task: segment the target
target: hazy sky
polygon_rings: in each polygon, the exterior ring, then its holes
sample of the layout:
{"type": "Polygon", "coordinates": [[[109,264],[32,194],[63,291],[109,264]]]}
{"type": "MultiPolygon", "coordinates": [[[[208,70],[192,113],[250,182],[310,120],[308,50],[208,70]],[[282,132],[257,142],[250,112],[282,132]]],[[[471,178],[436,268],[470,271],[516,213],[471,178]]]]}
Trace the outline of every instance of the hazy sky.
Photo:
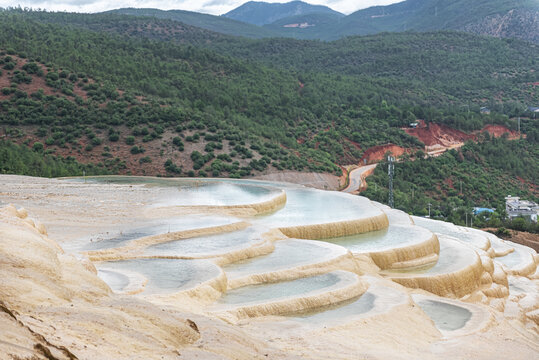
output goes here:
{"type": "MultiPolygon", "coordinates": [[[[216,15],[220,15],[234,9],[248,0],[118,0],[114,1],[98,0],[0,0],[0,7],[18,6],[45,9],[53,11],[96,12],[126,7],[147,8],[155,8],[167,10],[174,9],[188,10],[207,13],[216,15]]],[[[337,11],[348,14],[360,9],[376,5],[386,5],[404,0],[305,0],[309,3],[326,5],[337,11]]],[[[263,0],[266,2],[289,2],[286,0],[263,0]]]]}

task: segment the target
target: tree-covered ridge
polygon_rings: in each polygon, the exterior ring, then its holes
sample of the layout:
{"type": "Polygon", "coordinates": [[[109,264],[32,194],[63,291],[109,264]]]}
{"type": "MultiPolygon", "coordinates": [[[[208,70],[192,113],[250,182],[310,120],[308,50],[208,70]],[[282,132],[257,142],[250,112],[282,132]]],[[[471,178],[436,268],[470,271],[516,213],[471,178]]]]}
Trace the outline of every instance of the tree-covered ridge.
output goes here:
{"type": "MultiPolygon", "coordinates": [[[[395,165],[394,187],[395,188],[395,207],[416,215],[428,215],[428,203],[431,203],[432,216],[441,216],[459,224],[464,221],[464,210],[479,207],[505,209],[504,198],[508,195],[519,196],[534,201],[539,201],[539,189],[536,182],[539,171],[539,149],[536,138],[510,141],[505,138],[486,138],[479,142],[469,142],[459,150],[451,150],[442,156],[423,158],[423,153],[417,154],[415,161],[399,161],[395,165]]],[[[386,203],[388,194],[387,163],[383,162],[377,168],[374,174],[367,179],[368,189],[362,194],[372,199],[386,203]]]]}
{"type": "Polygon", "coordinates": [[[273,23],[282,19],[297,15],[318,14],[328,14],[338,17],[336,18],[344,17],[344,15],[326,6],[320,5],[314,5],[298,0],[282,3],[271,3],[254,1],[250,1],[245,3],[223,15],[225,17],[248,23],[254,24],[259,26],[273,23]]]}
{"type": "MultiPolygon", "coordinates": [[[[353,76],[345,79],[361,83],[369,82],[381,87],[398,90],[392,96],[407,104],[416,103],[426,99],[431,105],[446,104],[456,100],[470,106],[477,104],[494,106],[495,99],[519,100],[521,108],[538,101],[538,97],[532,85],[539,80],[536,71],[539,48],[535,45],[515,40],[502,40],[452,32],[385,34],[363,37],[352,37],[330,43],[287,39],[250,40],[225,36],[183,25],[176,22],[149,18],[94,14],[90,15],[32,12],[24,15],[38,21],[53,22],[120,34],[125,36],[146,38],[193,45],[250,61],[262,62],[274,68],[286,68],[304,75],[314,72],[353,76]]],[[[343,81],[342,77],[332,81],[343,81]]]]}
{"type": "Polygon", "coordinates": [[[49,177],[60,177],[90,175],[105,175],[111,173],[102,167],[91,164],[83,164],[79,163],[72,157],[65,158],[43,153],[42,149],[38,147],[31,149],[26,146],[13,144],[12,142],[2,140],[0,143],[0,174],[22,174],[30,176],[49,177]]]}
{"type": "Polygon", "coordinates": [[[278,33],[268,29],[222,16],[216,16],[205,14],[181,10],[170,10],[166,11],[157,9],[146,9],[123,8],[104,13],[107,14],[117,14],[138,16],[153,17],[160,19],[166,19],[213,31],[217,33],[252,38],[259,38],[280,36],[278,33]]]}
{"type": "MultiPolygon", "coordinates": [[[[145,174],[243,177],[263,171],[288,169],[340,173],[339,165],[357,163],[365,150],[372,146],[393,143],[415,151],[424,145],[400,129],[417,119],[446,124],[465,131],[477,130],[490,123],[502,124],[515,129],[518,121],[510,116],[524,115],[524,106],[537,102],[535,67],[538,49],[523,42],[485,38],[457,33],[425,33],[385,34],[328,43],[282,39],[255,41],[224,36],[163,20],[112,15],[89,15],[13,11],[0,13],[0,55],[4,93],[0,95],[0,135],[32,148],[35,153],[54,154],[96,164],[99,168],[114,172],[145,174]],[[493,114],[479,114],[479,106],[488,105],[493,114]]],[[[531,119],[522,119],[522,131],[528,135],[531,157],[522,157],[523,164],[537,159],[535,124],[531,119]]],[[[412,173],[427,177],[429,166],[407,169],[412,173]]],[[[460,172],[467,168],[467,161],[450,165],[460,172]]],[[[511,172],[501,168],[494,172],[501,178],[511,172]]]]}
{"type": "Polygon", "coordinates": [[[539,42],[539,34],[536,30],[539,24],[539,4],[534,0],[408,0],[385,6],[375,6],[360,10],[347,16],[340,16],[331,12],[321,13],[308,12],[288,19],[279,19],[261,27],[249,24],[247,22],[267,23],[274,12],[271,7],[289,7],[294,8],[293,4],[276,4],[258,3],[256,7],[270,7],[261,11],[261,14],[239,14],[239,18],[246,22],[236,22],[223,16],[214,16],[175,10],[166,12],[154,9],[121,9],[116,11],[126,14],[142,16],[152,16],[171,19],[214,31],[232,35],[256,38],[271,37],[284,37],[302,39],[317,39],[328,41],[340,39],[347,36],[375,34],[389,32],[454,30],[502,38],[515,38],[537,43],[539,42]],[[286,27],[283,26],[294,22],[301,23],[305,22],[311,25],[302,28],[286,27]],[[320,15],[315,18],[310,15],[320,15]]]}
{"type": "Polygon", "coordinates": [[[229,176],[238,177],[264,170],[271,165],[280,169],[310,169],[320,171],[340,171],[329,157],[320,152],[311,155],[309,162],[280,145],[249,134],[237,126],[216,122],[208,114],[146,99],[115,87],[109,81],[102,83],[89,79],[85,73],[77,73],[42,64],[39,58],[35,60],[17,56],[11,51],[0,53],[0,85],[4,83],[0,96],[0,124],[4,125],[0,135],[19,143],[25,143],[36,151],[76,158],[80,161],[94,163],[112,172],[147,174],[195,174],[192,170],[198,170],[198,175],[229,176]]]}

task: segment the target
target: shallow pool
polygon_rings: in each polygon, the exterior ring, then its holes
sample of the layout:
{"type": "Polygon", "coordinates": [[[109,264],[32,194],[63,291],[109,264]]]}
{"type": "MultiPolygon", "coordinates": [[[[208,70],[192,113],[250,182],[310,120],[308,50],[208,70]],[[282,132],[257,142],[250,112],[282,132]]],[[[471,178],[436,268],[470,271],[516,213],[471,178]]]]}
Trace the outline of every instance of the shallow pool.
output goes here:
{"type": "Polygon", "coordinates": [[[121,273],[115,271],[107,270],[98,270],[98,275],[113,291],[118,292],[123,291],[125,287],[129,285],[129,278],[125,275],[121,273]]]}
{"type": "Polygon", "coordinates": [[[94,239],[86,239],[73,242],[79,244],[78,251],[90,251],[113,248],[123,246],[131,240],[143,237],[173,232],[191,230],[230,224],[239,220],[232,217],[211,216],[191,215],[187,215],[180,217],[157,222],[150,222],[145,226],[138,224],[134,225],[126,230],[116,234],[111,235],[107,234],[94,239]]]}
{"type": "Polygon", "coordinates": [[[145,254],[157,256],[190,256],[217,255],[226,253],[238,249],[246,247],[255,242],[261,241],[261,231],[254,228],[249,228],[239,231],[229,232],[213,235],[197,237],[167,242],[150,246],[145,250],[145,254]]]}
{"type": "Polygon", "coordinates": [[[488,237],[477,232],[470,231],[463,227],[460,227],[450,223],[417,217],[413,217],[414,221],[417,225],[430,230],[433,232],[438,233],[456,238],[461,241],[480,249],[487,249],[490,245],[488,237]]]}
{"type": "Polygon", "coordinates": [[[422,300],[417,303],[421,308],[434,322],[438,329],[446,331],[452,331],[457,330],[465,326],[472,316],[472,313],[466,308],[444,302],[433,300],[422,300]]]}
{"type": "Polygon", "coordinates": [[[345,254],[346,250],[342,248],[329,244],[320,243],[315,241],[290,239],[275,242],[275,251],[267,255],[254,258],[228,265],[223,268],[229,278],[236,278],[244,276],[282,270],[309,264],[318,263],[345,254]]]}
{"type": "Polygon", "coordinates": [[[221,181],[213,181],[201,179],[159,178],[133,177],[111,176],[97,177],[87,178],[87,181],[121,184],[138,184],[148,186],[153,186],[173,190],[156,199],[154,206],[222,206],[251,204],[269,200],[282,192],[278,189],[264,186],[221,181]]]}
{"type": "Polygon", "coordinates": [[[283,227],[328,223],[365,218],[378,215],[383,212],[372,205],[368,199],[332,191],[325,191],[312,189],[296,188],[286,189],[287,202],[284,208],[268,216],[260,217],[259,221],[270,226],[283,227]]]}
{"type": "Polygon", "coordinates": [[[440,247],[440,252],[436,264],[418,268],[393,270],[386,274],[425,274],[430,275],[454,272],[460,270],[476,261],[478,257],[474,250],[454,240],[450,240],[441,236],[439,239],[440,247]]]}
{"type": "Polygon", "coordinates": [[[329,324],[337,322],[341,322],[355,316],[367,313],[373,309],[377,296],[369,292],[366,292],[357,299],[347,301],[328,307],[319,308],[312,311],[301,313],[296,313],[290,316],[292,320],[315,324],[329,324]]]}
{"type": "Polygon", "coordinates": [[[390,225],[387,229],[361,234],[343,237],[324,239],[323,241],[329,242],[344,247],[354,253],[363,253],[380,251],[392,248],[404,247],[411,244],[424,242],[430,239],[433,235],[431,231],[418,226],[410,226],[390,225]]]}
{"type": "MultiPolygon", "coordinates": [[[[217,277],[221,272],[220,268],[208,261],[200,260],[164,259],[137,259],[131,260],[104,262],[96,265],[99,271],[117,272],[121,274],[123,270],[130,273],[138,273],[149,280],[144,290],[144,294],[157,294],[170,293],[191,288],[201,283],[217,277]]],[[[113,280],[112,284],[116,286],[117,279],[102,278],[106,282],[113,280]]]]}
{"type": "Polygon", "coordinates": [[[307,293],[332,287],[340,282],[342,278],[336,273],[329,273],[325,274],[293,280],[275,283],[256,285],[251,285],[228,291],[225,295],[218,300],[218,304],[229,305],[238,305],[252,303],[261,303],[273,300],[298,297],[307,295],[307,293]]]}

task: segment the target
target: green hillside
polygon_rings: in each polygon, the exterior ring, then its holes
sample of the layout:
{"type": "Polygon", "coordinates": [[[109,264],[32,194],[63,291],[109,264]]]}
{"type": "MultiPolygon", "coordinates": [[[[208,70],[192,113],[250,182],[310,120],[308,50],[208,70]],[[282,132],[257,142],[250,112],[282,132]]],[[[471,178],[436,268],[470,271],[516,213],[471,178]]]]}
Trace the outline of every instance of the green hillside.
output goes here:
{"type": "Polygon", "coordinates": [[[249,1],[223,15],[224,17],[260,26],[273,23],[282,19],[294,16],[301,16],[315,13],[332,15],[336,20],[344,15],[326,6],[309,4],[301,1],[292,1],[285,3],[270,3],[253,1],[249,1]]]}
{"type": "Polygon", "coordinates": [[[300,2],[294,2],[282,4],[271,4],[260,2],[249,2],[231,12],[236,20],[223,16],[215,16],[179,10],[163,11],[155,9],[116,9],[112,13],[142,16],[150,16],[173,20],[225,34],[252,38],[283,37],[306,39],[334,40],[353,35],[367,35],[388,32],[453,30],[504,38],[516,38],[539,44],[539,3],[534,0],[407,0],[402,2],[385,6],[376,6],[361,10],[346,16],[327,9],[309,6],[297,8],[296,3],[308,5],[300,2]],[[302,28],[283,25],[306,23],[310,25],[302,28]]]}
{"type": "MultiPolygon", "coordinates": [[[[42,174],[49,176],[82,171],[171,176],[212,176],[243,177],[270,171],[290,170],[341,173],[339,165],[358,163],[366,150],[373,146],[390,143],[400,145],[415,154],[425,146],[400,129],[419,118],[467,131],[479,130],[486,124],[499,124],[516,129],[516,116],[526,116],[525,107],[539,103],[536,90],[539,47],[517,40],[504,40],[454,32],[390,33],[325,42],[284,39],[249,39],[227,36],[165,19],[107,14],[69,14],[14,10],[0,12],[0,132],[3,161],[2,172],[28,172],[21,162],[43,159],[42,174]],[[12,142],[32,151],[22,158],[13,156],[17,151],[12,142]],[[491,115],[479,114],[479,106],[491,107],[491,115]]],[[[512,189],[528,197],[536,197],[533,161],[537,164],[537,126],[533,119],[522,118],[522,129],[528,138],[518,147],[527,153],[518,153],[518,166],[504,167],[488,156],[498,146],[509,164],[516,163],[504,154],[516,151],[513,144],[486,139],[476,148],[470,145],[459,155],[450,153],[432,161],[447,162],[455,181],[464,176],[472,176],[484,182],[521,177],[522,183],[508,182],[513,188],[495,185],[496,192],[485,198],[475,195],[485,193],[478,184],[473,193],[464,194],[474,201],[488,204],[512,189]]],[[[446,207],[445,196],[437,196],[446,179],[426,162],[406,162],[408,174],[430,179],[415,189],[425,195],[423,201],[435,201],[446,207]]],[[[419,213],[423,208],[406,207],[406,201],[398,205],[419,213]]],[[[382,199],[383,192],[368,195],[382,199]]]]}
{"type": "Polygon", "coordinates": [[[280,35],[268,29],[225,17],[205,14],[181,10],[171,10],[167,11],[155,9],[145,9],[123,8],[121,9],[113,10],[106,13],[139,16],[149,16],[164,19],[174,20],[185,24],[209,30],[223,34],[253,38],[273,37],[280,35]]]}

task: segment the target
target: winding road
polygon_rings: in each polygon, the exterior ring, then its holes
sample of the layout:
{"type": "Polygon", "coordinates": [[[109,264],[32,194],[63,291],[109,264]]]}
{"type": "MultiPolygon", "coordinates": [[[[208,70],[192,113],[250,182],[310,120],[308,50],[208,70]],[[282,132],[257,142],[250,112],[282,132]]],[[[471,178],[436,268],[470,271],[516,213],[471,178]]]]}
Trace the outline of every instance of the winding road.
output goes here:
{"type": "Polygon", "coordinates": [[[370,164],[372,165],[361,166],[356,169],[352,170],[349,174],[349,186],[342,190],[343,192],[352,193],[359,193],[360,187],[366,186],[365,178],[376,168],[377,164],[370,164]]]}

